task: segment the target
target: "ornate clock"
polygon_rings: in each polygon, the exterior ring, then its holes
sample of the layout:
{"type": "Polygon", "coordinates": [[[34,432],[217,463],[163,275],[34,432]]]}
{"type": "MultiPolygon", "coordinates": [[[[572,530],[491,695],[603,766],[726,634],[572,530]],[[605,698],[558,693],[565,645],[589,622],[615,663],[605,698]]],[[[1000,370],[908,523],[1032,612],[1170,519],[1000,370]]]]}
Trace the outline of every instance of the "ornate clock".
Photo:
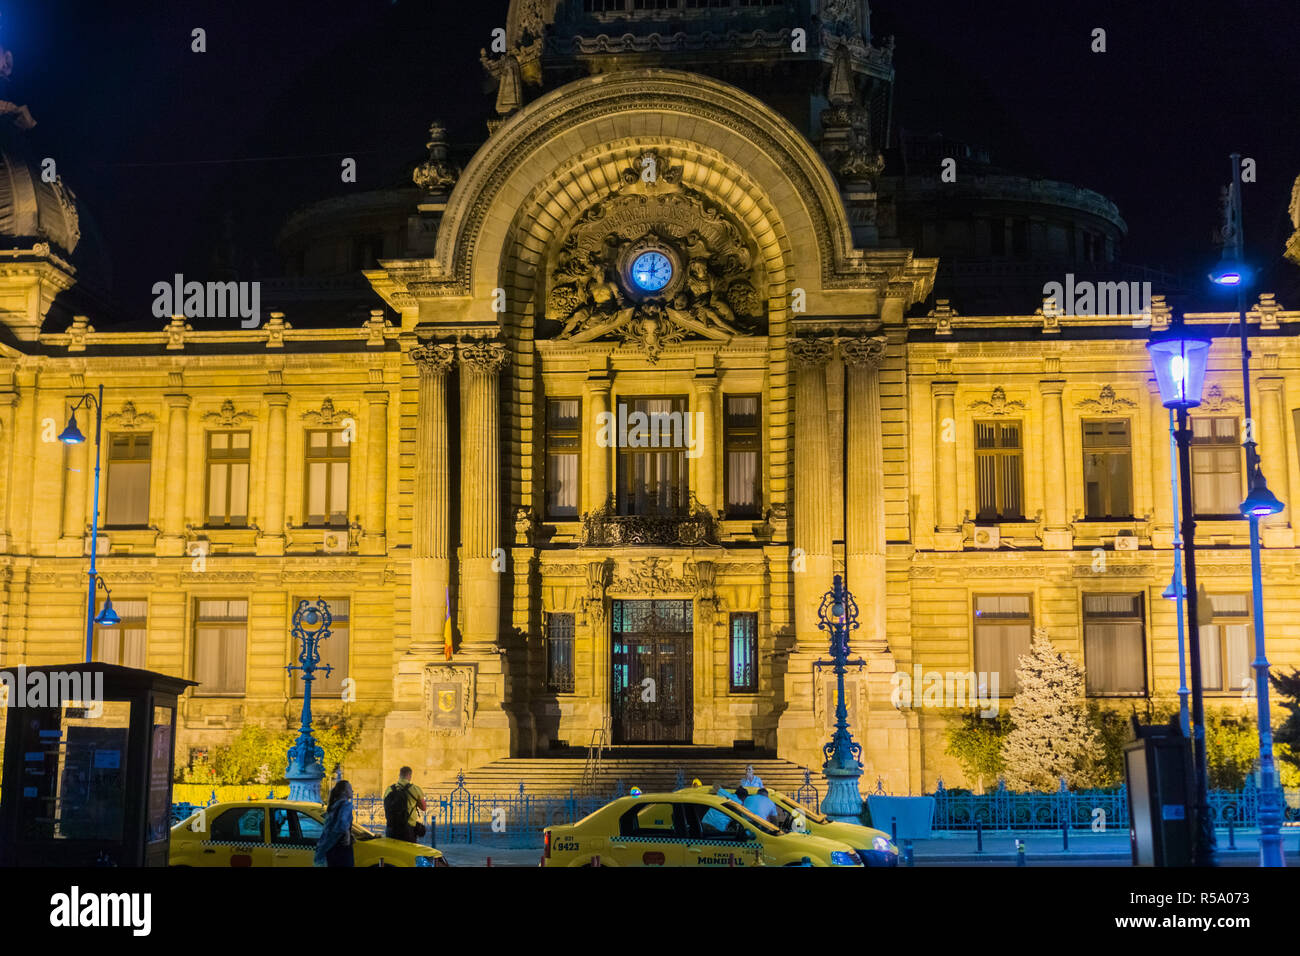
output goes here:
{"type": "Polygon", "coordinates": [[[624,254],[622,267],[620,271],[624,286],[630,295],[637,299],[667,298],[680,286],[682,277],[677,253],[667,245],[652,242],[636,244],[624,254]]]}

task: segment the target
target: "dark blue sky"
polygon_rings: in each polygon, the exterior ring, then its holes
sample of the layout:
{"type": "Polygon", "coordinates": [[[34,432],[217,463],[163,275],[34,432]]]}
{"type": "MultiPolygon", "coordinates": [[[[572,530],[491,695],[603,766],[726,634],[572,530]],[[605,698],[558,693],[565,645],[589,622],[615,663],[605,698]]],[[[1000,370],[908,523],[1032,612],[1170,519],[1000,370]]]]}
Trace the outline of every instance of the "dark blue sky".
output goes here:
{"type": "MultiPolygon", "coordinates": [[[[207,267],[228,211],[241,257],[273,274],[272,240],[280,222],[303,202],[398,182],[421,156],[428,122],[441,117],[458,143],[480,141],[491,106],[477,58],[493,27],[504,24],[507,0],[350,0],[242,0],[171,3],[0,0],[0,40],[16,59],[8,96],[29,106],[39,125],[30,135],[40,154],[56,156],[65,179],[93,211],[111,249],[117,298],[135,315],[147,311],[153,281],[207,267]],[[338,164],[345,155],[359,159],[358,186],[341,184],[338,164]],[[207,30],[208,53],[190,52],[190,30],[207,30]]],[[[1286,204],[1300,165],[1300,77],[1294,52],[1300,26],[1300,6],[1290,0],[1159,0],[1071,3],[1031,0],[872,0],[874,34],[897,37],[895,127],[943,133],[990,146],[998,164],[1088,186],[1114,198],[1130,226],[1125,259],[1177,271],[1200,272],[1210,259],[1218,188],[1227,178],[1227,156],[1234,148],[1258,161],[1259,183],[1245,187],[1247,243],[1257,260],[1276,267],[1288,228],[1286,204]],[[1108,53],[1089,52],[1091,29],[1107,29],[1108,53]]]]}

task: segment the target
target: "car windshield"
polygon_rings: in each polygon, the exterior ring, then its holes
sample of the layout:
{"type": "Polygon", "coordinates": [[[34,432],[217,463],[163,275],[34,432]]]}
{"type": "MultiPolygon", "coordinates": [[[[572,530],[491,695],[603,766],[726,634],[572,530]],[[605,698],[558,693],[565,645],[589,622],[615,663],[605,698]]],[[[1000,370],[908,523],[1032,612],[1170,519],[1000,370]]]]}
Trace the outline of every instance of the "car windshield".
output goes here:
{"type": "Polygon", "coordinates": [[[769,797],[781,807],[794,815],[800,815],[817,824],[825,824],[830,822],[828,818],[816,811],[795,802],[783,794],[769,791],[769,797]]]}
{"type": "Polygon", "coordinates": [[[752,827],[770,835],[779,835],[781,830],[753,813],[734,801],[728,800],[723,802],[723,807],[740,817],[743,822],[752,827]]]}

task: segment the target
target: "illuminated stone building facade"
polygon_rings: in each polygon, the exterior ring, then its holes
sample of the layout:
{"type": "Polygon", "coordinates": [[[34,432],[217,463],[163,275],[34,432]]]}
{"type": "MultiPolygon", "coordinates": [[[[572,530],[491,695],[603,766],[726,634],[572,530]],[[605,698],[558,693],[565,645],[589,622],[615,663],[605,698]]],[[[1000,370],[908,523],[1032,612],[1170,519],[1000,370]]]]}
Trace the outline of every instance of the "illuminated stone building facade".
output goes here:
{"type": "MultiPolygon", "coordinates": [[[[834,573],[844,573],[862,611],[852,647],[866,665],[848,676],[851,720],[869,778],[912,792],[961,777],[943,749],[942,729],[968,708],[894,700],[895,673],[996,672],[1003,697],[1013,692],[1014,662],[1038,627],[1088,667],[1091,693],[1114,703],[1175,699],[1178,677],[1173,604],[1162,599],[1173,559],[1168,418],[1154,389],[1144,339],[1170,317],[1160,298],[1146,315],[964,315],[931,299],[938,262],[897,245],[898,217],[876,189],[889,127],[892,46],[872,43],[865,5],[841,0],[742,3],[513,0],[504,51],[484,58],[500,85],[489,137],[459,170],[436,127],[405,213],[390,193],[336,208],[338,216],[374,217],[378,263],[363,274],[379,298],[366,321],[324,322],[308,299],[247,329],[171,318],[152,332],[96,330],[95,313],[55,308],[76,284],[75,237],[50,224],[60,208],[11,182],[11,203],[31,213],[0,262],[0,663],[48,663],[81,658],[92,468],[90,449],[56,442],[72,401],[104,384],[100,567],[125,623],[98,636],[99,655],[200,681],[181,706],[180,748],[222,743],[247,722],[286,726],[297,714],[288,623],[298,599],[325,597],[340,613],[319,712],[348,714],[364,731],[348,776],[368,791],[409,763],[426,782],[503,757],[542,755],[563,744],[748,745],[817,768],[833,721],[834,695],[816,611],[834,573]],[[449,607],[454,649],[443,651],[449,607]]],[[[1242,495],[1240,371],[1226,314],[1188,316],[1215,333],[1207,401],[1194,417],[1202,576],[1215,610],[1205,634],[1212,702],[1240,706],[1250,651],[1246,523],[1230,517],[1242,495]]],[[[1253,311],[1257,432],[1270,485],[1285,502],[1300,492],[1296,442],[1300,316],[1264,296],[1253,311]]],[[[1273,663],[1300,664],[1296,542],[1290,509],[1265,521],[1264,587],[1273,663]]],[[[284,236],[305,273],[315,260],[345,270],[320,208],[296,218],[284,236]]]]}

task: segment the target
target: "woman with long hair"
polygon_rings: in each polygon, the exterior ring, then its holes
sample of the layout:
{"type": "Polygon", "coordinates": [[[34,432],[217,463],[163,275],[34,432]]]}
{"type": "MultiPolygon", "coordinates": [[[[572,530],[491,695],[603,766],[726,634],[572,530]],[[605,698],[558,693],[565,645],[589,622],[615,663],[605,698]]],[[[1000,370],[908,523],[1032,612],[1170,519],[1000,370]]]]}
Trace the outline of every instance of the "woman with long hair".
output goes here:
{"type": "Polygon", "coordinates": [[[315,866],[354,867],[352,824],[353,820],[352,798],[353,791],[349,781],[339,780],[334,786],[330,793],[322,831],[317,843],[314,861],[315,866]]]}

